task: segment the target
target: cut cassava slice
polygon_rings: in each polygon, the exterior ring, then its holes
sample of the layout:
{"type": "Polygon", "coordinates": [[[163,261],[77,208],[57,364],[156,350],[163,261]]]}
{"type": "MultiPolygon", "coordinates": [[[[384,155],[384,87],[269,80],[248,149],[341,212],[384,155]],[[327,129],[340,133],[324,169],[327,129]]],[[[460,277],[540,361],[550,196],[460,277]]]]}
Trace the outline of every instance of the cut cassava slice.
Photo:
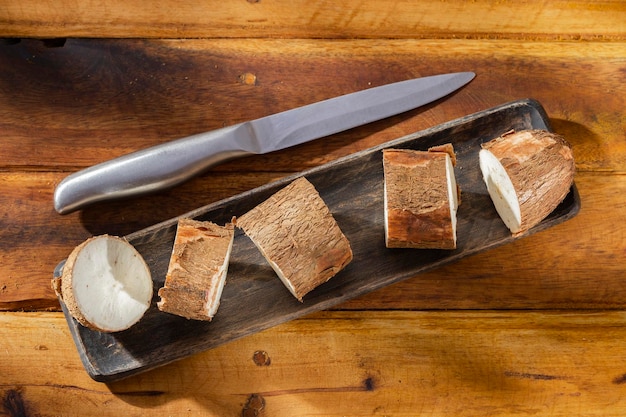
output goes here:
{"type": "Polygon", "coordinates": [[[216,314],[225,282],[234,238],[234,223],[228,223],[224,226],[220,226],[211,222],[188,219],[179,219],[176,235],[164,286],[160,288],[158,294],[161,298],[157,305],[160,310],[190,319],[210,321],[216,314]]]}
{"type": "Polygon", "coordinates": [[[328,208],[313,185],[305,177],[300,177],[236,220],[237,226],[243,229],[270,264],[289,291],[300,301],[309,292],[335,275],[351,261],[353,256],[348,239],[343,234],[328,208]]]}
{"type": "Polygon", "coordinates": [[[539,223],[552,212],[567,195],[574,180],[575,164],[571,147],[561,136],[542,130],[526,130],[517,132],[511,131],[482,145],[482,149],[479,153],[480,168],[490,196],[500,217],[513,235],[520,235],[539,223]]]}
{"type": "Polygon", "coordinates": [[[65,304],[70,314],[82,325],[103,332],[115,332],[125,330],[139,321],[150,306],[153,293],[153,284],[150,271],[142,257],[130,243],[121,238],[105,235],[90,238],[75,248],[66,260],[61,277],[53,279],[52,284],[55,291],[65,304]]]}
{"type": "Polygon", "coordinates": [[[451,143],[423,151],[400,149],[383,149],[385,241],[387,248],[452,249],[456,249],[456,215],[459,202],[459,193],[454,172],[454,151],[451,143]]]}

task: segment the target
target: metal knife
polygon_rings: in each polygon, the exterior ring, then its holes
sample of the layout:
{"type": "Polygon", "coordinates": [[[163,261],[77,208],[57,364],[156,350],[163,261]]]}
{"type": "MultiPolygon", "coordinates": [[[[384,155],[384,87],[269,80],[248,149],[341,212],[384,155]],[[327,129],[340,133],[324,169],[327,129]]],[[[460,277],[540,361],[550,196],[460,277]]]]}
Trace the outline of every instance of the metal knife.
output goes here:
{"type": "Polygon", "coordinates": [[[376,87],[337,97],[250,121],[168,142],[119,157],[71,174],[56,187],[54,195],[54,207],[58,213],[65,214],[96,202],[146,194],[175,186],[218,164],[234,158],[254,154],[262,154],[286,148],[382,119],[416,108],[448,95],[471,81],[476,75],[472,72],[460,72],[419,78],[376,87]]]}

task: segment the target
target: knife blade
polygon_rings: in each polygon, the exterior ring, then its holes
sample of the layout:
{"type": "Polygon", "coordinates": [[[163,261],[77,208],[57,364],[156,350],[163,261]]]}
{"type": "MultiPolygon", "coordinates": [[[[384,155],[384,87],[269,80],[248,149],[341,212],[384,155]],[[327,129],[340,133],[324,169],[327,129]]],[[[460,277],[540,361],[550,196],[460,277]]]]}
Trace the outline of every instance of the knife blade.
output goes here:
{"type": "Polygon", "coordinates": [[[459,72],[425,77],[388,84],[336,97],[239,124],[167,142],[113,159],[70,174],[59,183],[54,192],[54,207],[59,214],[66,214],[97,202],[147,194],[175,186],[222,162],[242,156],[266,153],[297,145],[392,116],[424,105],[446,96],[470,82],[476,75],[472,72],[459,72]]]}

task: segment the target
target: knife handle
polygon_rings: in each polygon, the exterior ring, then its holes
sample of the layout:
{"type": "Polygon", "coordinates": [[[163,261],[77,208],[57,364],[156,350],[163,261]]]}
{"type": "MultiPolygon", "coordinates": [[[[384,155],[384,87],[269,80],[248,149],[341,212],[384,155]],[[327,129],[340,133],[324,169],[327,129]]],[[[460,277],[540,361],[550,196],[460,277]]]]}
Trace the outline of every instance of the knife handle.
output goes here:
{"type": "Polygon", "coordinates": [[[76,172],[63,179],[55,189],[54,198],[54,207],[58,213],[65,214],[96,202],[146,194],[169,188],[188,180],[213,166],[231,159],[256,153],[242,145],[251,134],[247,122],[183,138],[125,155],[76,172]]]}

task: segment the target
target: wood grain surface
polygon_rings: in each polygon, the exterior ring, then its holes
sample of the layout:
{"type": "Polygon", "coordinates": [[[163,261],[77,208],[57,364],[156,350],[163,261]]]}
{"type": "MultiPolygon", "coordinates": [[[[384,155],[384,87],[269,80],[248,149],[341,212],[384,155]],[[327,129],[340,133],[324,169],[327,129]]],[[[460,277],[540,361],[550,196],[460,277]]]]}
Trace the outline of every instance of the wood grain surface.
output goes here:
{"type": "Polygon", "coordinates": [[[57,313],[5,313],[0,316],[0,333],[3,343],[0,365],[3,369],[1,391],[4,416],[61,415],[67,416],[96,415],[117,417],[122,413],[133,415],[155,415],[264,416],[322,415],[327,416],[403,416],[428,415],[482,416],[489,415],[526,416],[619,416],[626,413],[626,404],[623,399],[626,370],[623,365],[624,349],[621,343],[626,336],[624,311],[548,312],[499,311],[495,312],[452,311],[444,312],[390,311],[380,312],[360,311],[356,312],[321,312],[274,328],[138,376],[108,384],[95,382],[85,375],[64,319],[57,313]]]}
{"type": "Polygon", "coordinates": [[[362,2],[358,0],[345,0],[340,4],[329,1],[283,0],[275,1],[251,0],[228,2],[214,0],[179,2],[172,0],[159,0],[152,2],[114,0],[98,3],[65,0],[64,7],[42,8],[38,0],[24,0],[19,2],[7,2],[0,6],[0,25],[7,36],[72,37],[157,38],[165,37],[174,38],[229,37],[244,38],[270,37],[309,38],[452,38],[483,37],[494,38],[528,37],[556,39],[597,40],[623,39],[626,7],[621,0],[597,1],[554,1],[536,0],[521,2],[495,2],[488,0],[476,0],[471,2],[430,0],[417,2],[404,0],[362,2]]]}
{"type": "Polygon", "coordinates": [[[129,1],[41,3],[29,0],[0,3],[0,208],[0,415],[155,415],[412,415],[495,415],[620,416],[624,414],[624,317],[626,280],[626,5],[623,1],[529,1],[521,2],[459,1],[285,2],[253,1],[213,2],[129,1]],[[543,104],[554,130],[572,142],[577,168],[576,181],[583,206],[575,218],[548,230],[409,279],[336,306],[334,310],[311,315],[143,374],[107,385],[92,381],[82,366],[68,328],[49,284],[53,268],[73,247],[91,235],[106,233],[125,235],[214,202],[405,135],[514,100],[531,97],[543,104]],[[470,85],[442,102],[325,139],[272,154],[229,162],[176,189],[144,198],[98,205],[64,217],[55,213],[51,201],[55,185],[73,171],[128,152],[188,134],[232,124],[367,87],[435,73],[472,70],[478,75],[470,85]]]}

